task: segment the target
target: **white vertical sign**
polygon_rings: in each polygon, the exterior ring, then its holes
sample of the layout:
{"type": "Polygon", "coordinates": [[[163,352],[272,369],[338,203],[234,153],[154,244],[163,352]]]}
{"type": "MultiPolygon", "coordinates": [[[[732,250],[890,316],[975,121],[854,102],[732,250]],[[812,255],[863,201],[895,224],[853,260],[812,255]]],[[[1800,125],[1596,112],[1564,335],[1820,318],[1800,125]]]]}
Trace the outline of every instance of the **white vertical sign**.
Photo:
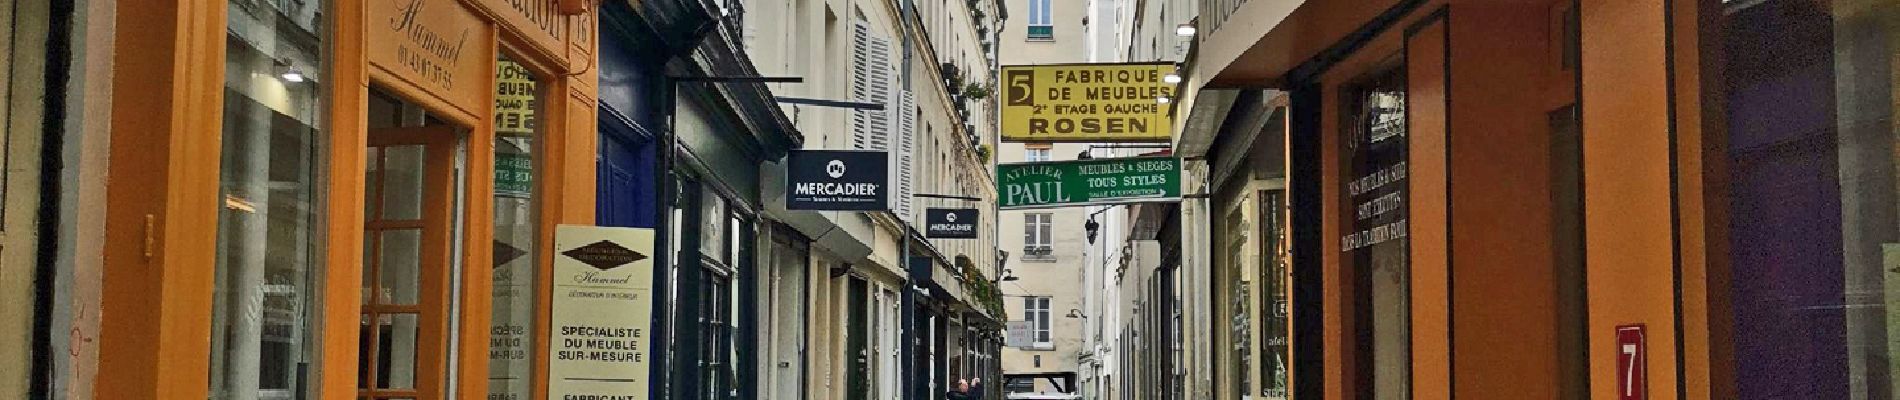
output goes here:
{"type": "Polygon", "coordinates": [[[552,308],[550,312],[549,375],[549,399],[646,400],[649,394],[651,300],[654,231],[650,229],[562,225],[558,227],[555,240],[554,275],[551,281],[552,308]]]}
{"type": "Polygon", "coordinates": [[[1035,324],[1031,321],[1007,321],[1005,324],[1006,330],[1005,347],[1028,348],[1033,346],[1035,337],[1035,324]]]}

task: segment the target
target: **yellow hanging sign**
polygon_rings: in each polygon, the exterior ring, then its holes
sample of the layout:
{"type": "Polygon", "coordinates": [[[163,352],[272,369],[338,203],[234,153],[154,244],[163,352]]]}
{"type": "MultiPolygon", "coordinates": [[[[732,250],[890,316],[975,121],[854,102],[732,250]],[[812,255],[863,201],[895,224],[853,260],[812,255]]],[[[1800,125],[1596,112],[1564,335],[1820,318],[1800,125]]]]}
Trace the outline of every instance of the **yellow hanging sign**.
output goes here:
{"type": "Polygon", "coordinates": [[[1164,80],[1176,71],[1171,63],[1153,64],[1078,64],[1005,66],[1002,70],[1003,93],[1001,115],[1003,140],[1015,142],[1169,142],[1173,134],[1168,101],[1173,100],[1174,84],[1164,80]]]}

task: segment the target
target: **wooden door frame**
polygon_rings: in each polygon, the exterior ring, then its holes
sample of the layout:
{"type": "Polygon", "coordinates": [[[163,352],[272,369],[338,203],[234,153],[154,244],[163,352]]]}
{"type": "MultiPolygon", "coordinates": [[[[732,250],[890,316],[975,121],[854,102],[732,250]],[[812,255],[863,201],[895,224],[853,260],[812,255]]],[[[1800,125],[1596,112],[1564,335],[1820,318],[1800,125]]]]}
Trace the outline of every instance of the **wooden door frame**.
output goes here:
{"type": "MultiPolygon", "coordinates": [[[[437,207],[453,204],[457,184],[454,180],[456,145],[461,136],[454,126],[439,125],[426,127],[370,129],[368,147],[381,147],[419,145],[424,147],[423,195],[420,218],[422,231],[419,270],[419,297],[413,308],[418,320],[415,384],[412,390],[400,395],[412,395],[418,398],[437,398],[442,395],[446,378],[448,356],[450,297],[454,288],[449,284],[457,266],[453,259],[455,207],[437,207]]],[[[363,227],[365,240],[369,238],[370,222],[378,220],[376,216],[368,216],[363,227]]],[[[382,304],[368,304],[358,312],[372,314],[382,312],[370,310],[382,304]]],[[[381,288],[380,274],[375,274],[371,288],[381,288]]],[[[365,268],[364,274],[373,274],[378,270],[365,268]]],[[[375,348],[381,341],[371,340],[370,347],[375,348]]],[[[376,318],[369,318],[372,327],[378,324],[376,318]]],[[[369,364],[371,372],[375,372],[375,364],[369,364]]],[[[388,305],[400,308],[411,308],[399,305],[388,305]]],[[[367,394],[359,390],[358,396],[367,394]]]]}

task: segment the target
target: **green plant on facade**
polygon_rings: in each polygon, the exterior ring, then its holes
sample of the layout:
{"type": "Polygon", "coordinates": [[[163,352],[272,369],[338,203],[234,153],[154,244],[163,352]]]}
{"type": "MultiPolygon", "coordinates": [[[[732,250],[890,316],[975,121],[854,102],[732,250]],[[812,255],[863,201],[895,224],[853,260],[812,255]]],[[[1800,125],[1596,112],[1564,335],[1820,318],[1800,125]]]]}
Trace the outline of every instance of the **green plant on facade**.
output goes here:
{"type": "Polygon", "coordinates": [[[1008,320],[1000,291],[994,282],[989,279],[980,269],[976,267],[969,257],[965,255],[957,255],[955,262],[963,278],[962,285],[964,289],[978,304],[987,313],[1000,322],[1008,320]]]}
{"type": "Polygon", "coordinates": [[[970,99],[980,100],[986,98],[989,94],[989,89],[976,83],[969,83],[964,88],[962,92],[963,96],[970,99]]]}

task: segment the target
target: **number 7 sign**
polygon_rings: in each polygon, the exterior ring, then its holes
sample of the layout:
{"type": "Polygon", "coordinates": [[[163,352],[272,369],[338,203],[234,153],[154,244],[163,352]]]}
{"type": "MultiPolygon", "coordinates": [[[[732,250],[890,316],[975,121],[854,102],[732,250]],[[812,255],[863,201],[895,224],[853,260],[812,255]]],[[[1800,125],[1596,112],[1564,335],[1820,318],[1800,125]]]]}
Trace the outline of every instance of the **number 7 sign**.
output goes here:
{"type": "Polygon", "coordinates": [[[1616,388],[1618,400],[1647,400],[1647,380],[1646,373],[1647,353],[1645,336],[1647,331],[1643,324],[1629,324],[1616,327],[1616,337],[1617,359],[1615,364],[1617,384],[1616,388]]]}

